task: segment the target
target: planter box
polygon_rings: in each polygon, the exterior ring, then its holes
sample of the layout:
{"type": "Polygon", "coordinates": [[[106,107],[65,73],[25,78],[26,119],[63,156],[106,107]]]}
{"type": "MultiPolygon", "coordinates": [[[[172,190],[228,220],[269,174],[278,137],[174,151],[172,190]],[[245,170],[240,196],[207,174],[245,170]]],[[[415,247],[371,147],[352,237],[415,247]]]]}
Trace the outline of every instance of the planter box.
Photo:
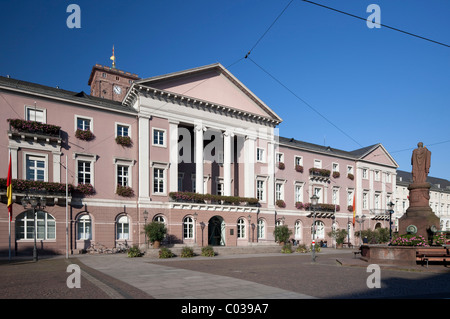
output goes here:
{"type": "Polygon", "coordinates": [[[416,259],[416,250],[424,247],[406,246],[397,246],[375,245],[363,245],[362,248],[361,258],[368,261],[369,263],[378,264],[390,264],[410,266],[414,266],[417,264],[416,259]]]}

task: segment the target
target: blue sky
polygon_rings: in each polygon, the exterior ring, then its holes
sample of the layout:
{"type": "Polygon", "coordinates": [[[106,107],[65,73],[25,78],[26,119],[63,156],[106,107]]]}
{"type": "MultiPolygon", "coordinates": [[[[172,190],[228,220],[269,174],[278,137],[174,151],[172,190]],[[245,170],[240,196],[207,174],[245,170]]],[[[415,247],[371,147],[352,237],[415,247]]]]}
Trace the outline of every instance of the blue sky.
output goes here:
{"type": "MultiPolygon", "coordinates": [[[[285,121],[279,126],[280,135],[348,151],[381,142],[400,165],[400,169],[409,171],[411,152],[421,140],[432,151],[431,176],[450,179],[450,136],[448,123],[450,118],[450,48],[413,37],[386,28],[370,29],[363,21],[298,0],[294,1],[252,51],[249,59],[242,59],[291,0],[235,0],[97,1],[24,1],[1,1],[0,8],[0,75],[76,91],[89,92],[88,80],[93,64],[111,65],[109,58],[114,44],[119,69],[137,74],[141,77],[149,77],[219,62],[226,67],[285,121]],[[79,4],[81,11],[81,29],[69,29],[66,24],[68,4],[79,4]],[[291,91],[282,86],[264,72],[257,65],[263,68],[291,91]]],[[[366,18],[368,4],[378,4],[381,10],[381,23],[450,45],[450,2],[446,0],[410,0],[406,1],[384,0],[316,0],[315,2],[366,18]]]]}

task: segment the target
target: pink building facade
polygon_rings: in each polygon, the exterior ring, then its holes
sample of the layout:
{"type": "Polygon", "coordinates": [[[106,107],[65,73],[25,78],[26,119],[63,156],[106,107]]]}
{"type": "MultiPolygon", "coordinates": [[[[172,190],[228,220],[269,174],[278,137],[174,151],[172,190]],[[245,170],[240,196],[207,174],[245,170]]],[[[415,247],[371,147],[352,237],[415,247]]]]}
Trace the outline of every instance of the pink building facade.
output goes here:
{"type": "MultiPolygon", "coordinates": [[[[4,120],[0,124],[1,154],[4,164],[0,169],[0,176],[6,180],[9,153],[12,157],[13,177],[18,183],[14,193],[12,240],[14,255],[28,254],[34,243],[35,229],[40,253],[80,253],[94,243],[110,248],[126,245],[147,246],[142,226],[153,220],[164,222],[168,230],[166,245],[212,245],[241,246],[274,244],[273,231],[276,225],[285,224],[293,231],[292,239],[307,245],[311,244],[312,214],[309,198],[316,193],[320,202],[316,217],[316,239],[332,245],[332,239],[328,235],[332,228],[350,228],[349,242],[359,244],[352,234],[355,227],[367,228],[387,227],[384,211],[388,202],[394,198],[397,164],[381,144],[349,152],[279,137],[277,127],[283,120],[219,63],[193,69],[145,79],[124,80],[116,70],[95,66],[91,77],[121,96],[122,102],[0,77],[0,104],[4,120]],[[38,210],[36,228],[32,209],[21,205],[22,198],[35,195],[46,197],[46,205],[38,210]],[[365,217],[364,223],[353,226],[353,199],[356,195],[356,215],[365,217]],[[38,127],[31,128],[22,120],[41,123],[38,127]],[[66,182],[71,187],[67,201],[64,193],[66,182]],[[125,85],[126,94],[115,87],[125,85]],[[66,242],[66,219],[68,227],[68,238],[66,242]]],[[[8,249],[8,224],[5,187],[0,186],[0,251],[3,255],[8,249]]]]}

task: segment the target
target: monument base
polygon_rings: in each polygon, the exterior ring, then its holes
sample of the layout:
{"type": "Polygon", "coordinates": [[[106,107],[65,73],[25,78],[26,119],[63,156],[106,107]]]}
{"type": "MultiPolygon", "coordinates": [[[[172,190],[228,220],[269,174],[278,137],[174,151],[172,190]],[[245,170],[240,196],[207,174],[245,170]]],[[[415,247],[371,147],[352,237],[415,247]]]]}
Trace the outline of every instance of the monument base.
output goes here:
{"type": "Polygon", "coordinates": [[[440,226],[440,219],[435,215],[430,207],[409,207],[406,212],[399,220],[399,235],[405,234],[412,231],[408,227],[413,225],[417,229],[416,234],[423,236],[426,240],[430,241],[435,233],[431,229],[439,230],[440,226]]]}
{"type": "Polygon", "coordinates": [[[410,232],[423,236],[427,241],[431,240],[434,234],[432,231],[432,227],[437,231],[440,227],[440,219],[433,212],[429,205],[429,190],[431,186],[429,183],[413,183],[408,186],[410,193],[409,199],[410,201],[410,206],[406,211],[406,212],[399,220],[399,234],[401,235],[410,232]]]}

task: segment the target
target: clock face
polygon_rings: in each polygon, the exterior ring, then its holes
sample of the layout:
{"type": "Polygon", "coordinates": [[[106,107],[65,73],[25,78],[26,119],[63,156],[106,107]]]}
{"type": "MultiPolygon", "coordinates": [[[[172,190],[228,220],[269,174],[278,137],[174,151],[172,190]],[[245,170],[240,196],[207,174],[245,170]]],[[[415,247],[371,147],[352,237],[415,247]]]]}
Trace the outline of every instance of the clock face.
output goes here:
{"type": "Polygon", "coordinates": [[[119,94],[121,93],[121,87],[117,86],[114,86],[114,93],[119,94]]]}

